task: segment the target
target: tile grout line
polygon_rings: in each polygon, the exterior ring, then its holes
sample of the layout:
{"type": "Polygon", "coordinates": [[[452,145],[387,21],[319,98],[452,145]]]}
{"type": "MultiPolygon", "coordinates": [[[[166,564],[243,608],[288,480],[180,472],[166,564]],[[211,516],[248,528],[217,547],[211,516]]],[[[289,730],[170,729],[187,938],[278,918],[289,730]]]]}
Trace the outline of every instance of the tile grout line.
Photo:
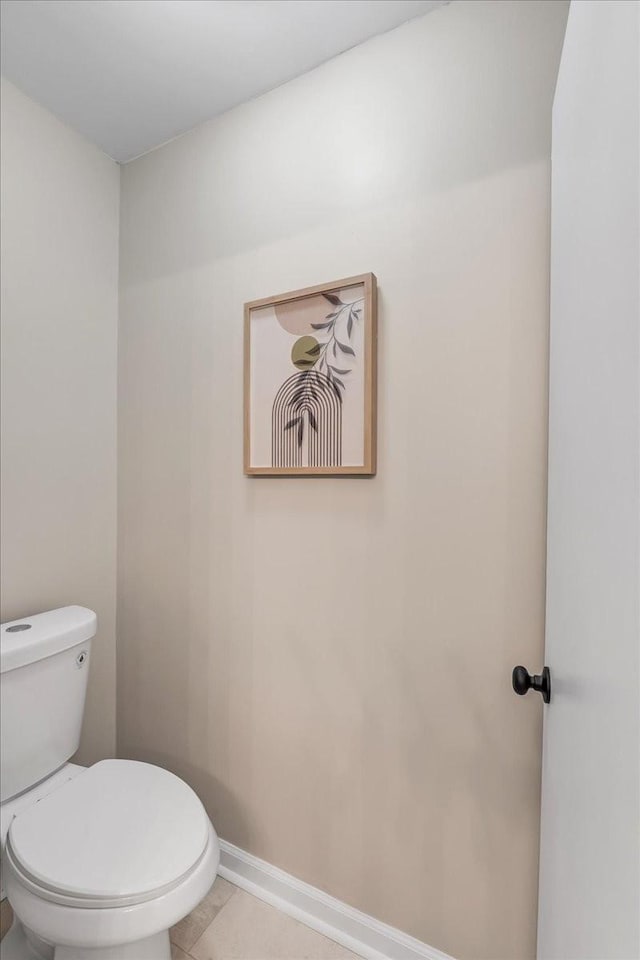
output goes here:
{"type": "Polygon", "coordinates": [[[214,924],[225,908],[233,899],[240,888],[235,884],[225,881],[235,888],[232,893],[205,928],[199,935],[196,940],[192,945],[189,951],[185,951],[191,960],[196,960],[191,951],[195,949],[200,941],[214,924]]]}

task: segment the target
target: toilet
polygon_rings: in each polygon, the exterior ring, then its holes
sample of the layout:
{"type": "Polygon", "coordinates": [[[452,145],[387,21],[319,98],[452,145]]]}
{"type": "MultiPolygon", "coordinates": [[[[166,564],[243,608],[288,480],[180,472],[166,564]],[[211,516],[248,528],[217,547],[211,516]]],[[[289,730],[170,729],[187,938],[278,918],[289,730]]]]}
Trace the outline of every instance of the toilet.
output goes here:
{"type": "Polygon", "coordinates": [[[219,862],[219,840],[202,804],[192,789],[175,775],[154,765],[130,760],[106,759],[86,768],[68,762],[79,745],[92,643],[98,625],[95,613],[83,607],[71,606],[1,625],[0,640],[0,696],[1,724],[0,803],[2,891],[13,907],[14,923],[2,942],[2,960],[170,960],[169,928],[189,913],[203,899],[215,879],[219,862]]]}

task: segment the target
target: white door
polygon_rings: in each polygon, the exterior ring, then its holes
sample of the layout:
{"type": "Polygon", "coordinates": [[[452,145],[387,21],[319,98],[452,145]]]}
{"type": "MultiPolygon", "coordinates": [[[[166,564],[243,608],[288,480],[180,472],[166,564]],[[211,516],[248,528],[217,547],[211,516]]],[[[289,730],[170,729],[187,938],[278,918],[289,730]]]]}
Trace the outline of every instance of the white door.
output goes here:
{"type": "Polygon", "coordinates": [[[640,439],[639,160],[639,4],[634,0],[574,0],[571,6],[553,113],[549,486],[546,662],[551,671],[552,699],[545,711],[543,770],[538,955],[543,960],[637,960],[640,956],[640,694],[639,543],[640,521],[639,454],[640,439]]]}

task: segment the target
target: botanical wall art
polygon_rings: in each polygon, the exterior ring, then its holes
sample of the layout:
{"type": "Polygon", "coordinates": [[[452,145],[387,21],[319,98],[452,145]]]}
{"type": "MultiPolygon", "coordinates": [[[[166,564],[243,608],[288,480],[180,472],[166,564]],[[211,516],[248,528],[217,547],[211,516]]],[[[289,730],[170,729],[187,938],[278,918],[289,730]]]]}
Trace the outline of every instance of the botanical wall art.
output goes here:
{"type": "Polygon", "coordinates": [[[244,465],[246,474],[270,476],[323,475],[370,475],[375,473],[376,361],[376,277],[371,273],[329,283],[245,304],[245,412],[244,465]]]}

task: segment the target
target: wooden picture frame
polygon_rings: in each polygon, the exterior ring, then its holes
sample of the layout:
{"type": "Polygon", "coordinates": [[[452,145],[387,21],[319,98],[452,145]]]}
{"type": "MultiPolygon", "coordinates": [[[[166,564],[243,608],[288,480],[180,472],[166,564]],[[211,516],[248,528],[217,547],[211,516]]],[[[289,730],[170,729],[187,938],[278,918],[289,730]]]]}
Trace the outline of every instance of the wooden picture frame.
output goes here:
{"type": "Polygon", "coordinates": [[[377,284],[375,274],[368,273],[244,303],[244,473],[249,476],[372,476],[376,473],[377,329],[377,284]]]}

